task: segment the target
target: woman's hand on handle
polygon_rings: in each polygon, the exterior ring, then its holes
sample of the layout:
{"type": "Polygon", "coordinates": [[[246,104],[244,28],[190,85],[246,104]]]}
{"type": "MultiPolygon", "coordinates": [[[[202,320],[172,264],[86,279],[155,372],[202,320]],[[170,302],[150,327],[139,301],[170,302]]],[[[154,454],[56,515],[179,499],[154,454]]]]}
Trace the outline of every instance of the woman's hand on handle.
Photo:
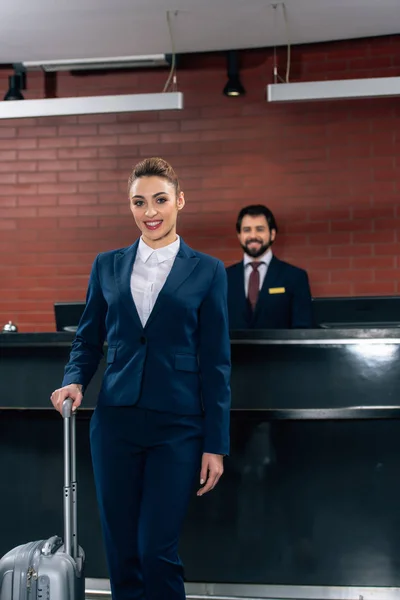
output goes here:
{"type": "Polygon", "coordinates": [[[70,398],[73,400],[72,411],[74,411],[79,407],[81,403],[83,398],[82,389],[82,385],[78,384],[70,384],[70,385],[60,388],[56,390],[51,394],[50,398],[53,405],[56,410],[62,414],[62,409],[63,403],[66,398],[70,398]]]}
{"type": "Polygon", "coordinates": [[[213,489],[217,484],[224,471],[223,464],[223,455],[204,453],[202,457],[202,462],[200,478],[200,484],[204,486],[198,490],[197,495],[201,496],[213,489]]]}

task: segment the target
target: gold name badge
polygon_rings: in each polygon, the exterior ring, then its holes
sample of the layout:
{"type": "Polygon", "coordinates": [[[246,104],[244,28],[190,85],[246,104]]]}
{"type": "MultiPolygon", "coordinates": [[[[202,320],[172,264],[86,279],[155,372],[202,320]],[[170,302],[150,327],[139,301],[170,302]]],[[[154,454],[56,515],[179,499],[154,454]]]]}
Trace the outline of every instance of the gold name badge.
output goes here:
{"type": "Polygon", "coordinates": [[[269,294],[282,294],[286,291],[284,287],[279,287],[275,288],[269,288],[269,294]]]}

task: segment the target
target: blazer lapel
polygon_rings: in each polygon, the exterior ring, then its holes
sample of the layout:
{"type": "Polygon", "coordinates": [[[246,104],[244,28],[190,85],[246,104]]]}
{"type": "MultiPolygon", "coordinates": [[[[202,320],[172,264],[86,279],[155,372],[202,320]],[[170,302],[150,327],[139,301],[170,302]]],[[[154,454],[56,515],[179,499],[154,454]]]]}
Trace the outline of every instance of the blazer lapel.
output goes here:
{"type": "Polygon", "coordinates": [[[275,283],[278,279],[281,267],[280,262],[275,256],[273,256],[268,267],[266,275],[261,289],[259,295],[256,307],[253,316],[253,320],[257,319],[258,313],[260,312],[261,308],[268,304],[270,298],[269,289],[275,285],[275,283]]]}
{"type": "Polygon", "coordinates": [[[174,294],[177,290],[191,274],[197,265],[199,261],[195,254],[181,239],[180,248],[170,272],[163,287],[158,296],[155,304],[145,326],[146,329],[153,321],[158,312],[162,309],[166,298],[174,294]]]}
{"type": "Polygon", "coordinates": [[[116,254],[115,259],[115,277],[118,290],[124,303],[136,324],[141,329],[143,329],[132,294],[130,285],[133,266],[135,259],[139,242],[138,239],[132,246],[116,254]]]}

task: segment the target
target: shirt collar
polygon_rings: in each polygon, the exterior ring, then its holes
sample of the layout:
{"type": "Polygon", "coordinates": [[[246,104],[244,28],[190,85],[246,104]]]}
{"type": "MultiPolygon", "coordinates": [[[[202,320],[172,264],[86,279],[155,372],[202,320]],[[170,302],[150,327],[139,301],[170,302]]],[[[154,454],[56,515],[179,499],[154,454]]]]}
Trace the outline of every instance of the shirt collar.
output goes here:
{"type": "Polygon", "coordinates": [[[255,258],[249,256],[249,255],[245,254],[244,257],[244,266],[246,267],[251,263],[255,261],[261,262],[265,264],[268,267],[271,261],[273,256],[271,248],[269,248],[264,254],[259,257],[255,258]]]}
{"type": "Polygon", "coordinates": [[[180,237],[177,235],[177,239],[172,243],[167,246],[160,248],[155,250],[151,248],[140,238],[137,252],[142,262],[146,263],[153,254],[158,263],[161,263],[172,258],[175,258],[179,250],[180,244],[180,237]]]}

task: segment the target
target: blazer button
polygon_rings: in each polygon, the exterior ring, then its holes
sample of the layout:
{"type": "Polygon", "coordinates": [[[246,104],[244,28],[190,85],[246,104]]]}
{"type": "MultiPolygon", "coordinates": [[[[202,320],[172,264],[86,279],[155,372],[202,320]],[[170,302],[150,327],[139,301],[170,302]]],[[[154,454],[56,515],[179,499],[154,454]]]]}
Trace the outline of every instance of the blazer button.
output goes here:
{"type": "Polygon", "coordinates": [[[140,339],[140,343],[143,345],[146,344],[146,339],[143,335],[140,339]]]}

